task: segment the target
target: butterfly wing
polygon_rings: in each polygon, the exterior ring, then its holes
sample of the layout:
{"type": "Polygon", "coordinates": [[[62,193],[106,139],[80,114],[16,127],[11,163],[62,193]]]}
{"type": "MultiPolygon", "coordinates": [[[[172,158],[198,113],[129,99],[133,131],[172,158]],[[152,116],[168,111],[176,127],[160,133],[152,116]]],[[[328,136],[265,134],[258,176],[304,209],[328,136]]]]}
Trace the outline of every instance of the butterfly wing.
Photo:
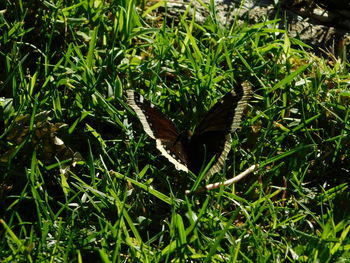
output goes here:
{"type": "Polygon", "coordinates": [[[176,169],[179,170],[188,171],[187,165],[188,161],[188,157],[187,150],[181,139],[177,128],[173,122],[168,118],[158,109],[141,95],[131,90],[127,90],[127,102],[135,112],[140,120],[144,130],[150,137],[156,140],[156,147],[170,162],[174,164],[176,169]]]}
{"type": "Polygon", "coordinates": [[[198,173],[203,164],[206,165],[213,158],[215,158],[213,165],[207,173],[206,176],[207,177],[219,171],[222,167],[231,147],[231,137],[230,133],[239,128],[243,113],[248,104],[248,101],[251,95],[251,87],[247,82],[243,82],[235,91],[233,90],[228,93],[218,102],[212,107],[197,127],[191,141],[191,150],[189,164],[189,169],[198,173]]]}

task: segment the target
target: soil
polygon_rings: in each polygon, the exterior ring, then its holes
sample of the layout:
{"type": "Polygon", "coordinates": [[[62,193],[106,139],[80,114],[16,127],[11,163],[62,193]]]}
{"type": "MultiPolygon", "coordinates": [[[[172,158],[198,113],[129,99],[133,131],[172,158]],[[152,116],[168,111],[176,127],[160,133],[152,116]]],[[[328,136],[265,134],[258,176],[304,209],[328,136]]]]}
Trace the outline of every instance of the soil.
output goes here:
{"type": "MultiPolygon", "coordinates": [[[[243,1],[237,0],[215,0],[216,8],[216,16],[223,25],[230,26],[238,17],[238,22],[243,22],[248,18],[249,22],[254,23],[261,23],[267,19],[280,19],[279,25],[280,29],[286,29],[290,37],[294,37],[313,47],[315,53],[337,57],[346,58],[349,52],[345,49],[350,43],[350,3],[346,0],[334,0],[331,7],[323,0],[257,0],[247,0],[243,1]]],[[[203,23],[210,15],[209,10],[198,1],[191,1],[178,0],[167,2],[166,13],[174,18],[178,18],[181,13],[188,11],[191,17],[195,16],[197,23],[203,23]],[[188,7],[191,3],[191,8],[188,7]]],[[[203,0],[203,3],[209,4],[211,0],[203,0]]],[[[157,10],[163,12],[166,10],[157,10]]]]}

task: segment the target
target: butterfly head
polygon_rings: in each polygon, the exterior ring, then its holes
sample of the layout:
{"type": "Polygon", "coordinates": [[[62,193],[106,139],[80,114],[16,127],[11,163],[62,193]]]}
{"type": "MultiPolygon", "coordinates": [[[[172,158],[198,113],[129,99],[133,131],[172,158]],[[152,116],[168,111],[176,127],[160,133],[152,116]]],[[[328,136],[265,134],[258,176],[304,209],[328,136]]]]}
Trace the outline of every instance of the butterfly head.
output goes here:
{"type": "Polygon", "coordinates": [[[189,145],[191,140],[192,134],[192,132],[188,130],[189,131],[182,132],[182,133],[178,135],[177,139],[174,144],[174,145],[179,142],[181,142],[181,143],[186,149],[189,145]]]}
{"type": "Polygon", "coordinates": [[[192,131],[188,130],[184,132],[183,135],[188,141],[190,141],[193,134],[192,131]]]}

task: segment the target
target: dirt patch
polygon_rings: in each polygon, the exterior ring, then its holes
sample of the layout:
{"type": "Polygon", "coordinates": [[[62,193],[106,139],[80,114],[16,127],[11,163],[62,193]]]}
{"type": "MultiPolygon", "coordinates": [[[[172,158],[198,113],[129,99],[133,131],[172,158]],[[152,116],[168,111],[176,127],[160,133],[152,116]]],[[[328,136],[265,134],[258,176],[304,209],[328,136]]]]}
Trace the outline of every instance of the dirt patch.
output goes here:
{"type": "MultiPolygon", "coordinates": [[[[244,1],[236,0],[216,0],[216,16],[223,25],[229,26],[237,20],[242,22],[248,19],[252,23],[257,23],[270,19],[280,19],[279,28],[287,30],[289,36],[298,38],[307,44],[314,48],[314,52],[320,54],[331,54],[342,57],[347,57],[346,48],[350,43],[350,10],[350,4],[343,0],[335,0],[336,4],[332,3],[333,6],[329,6],[327,1],[321,0],[289,0],[279,1],[276,5],[275,1],[269,0],[248,0],[244,1]]],[[[166,10],[161,10],[174,18],[178,18],[180,14],[188,12],[191,17],[195,16],[197,23],[203,23],[212,13],[208,8],[197,1],[190,2],[188,1],[177,0],[177,1],[168,1],[166,10]]],[[[202,0],[205,4],[209,5],[210,0],[202,0]]]]}

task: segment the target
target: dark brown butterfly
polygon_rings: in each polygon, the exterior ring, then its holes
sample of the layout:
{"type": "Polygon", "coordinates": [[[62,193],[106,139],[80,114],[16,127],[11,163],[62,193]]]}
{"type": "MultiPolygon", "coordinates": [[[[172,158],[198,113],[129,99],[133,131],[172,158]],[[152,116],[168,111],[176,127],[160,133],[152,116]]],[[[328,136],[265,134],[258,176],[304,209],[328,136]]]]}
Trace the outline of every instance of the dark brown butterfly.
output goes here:
{"type": "Polygon", "coordinates": [[[189,132],[180,133],[174,123],[158,109],[141,95],[132,90],[127,90],[128,103],[136,113],[142,124],[145,131],[151,138],[155,139],[157,148],[170,162],[174,164],[176,169],[186,171],[190,170],[195,174],[199,173],[201,169],[206,167],[209,162],[214,159],[211,168],[207,171],[206,176],[207,177],[219,171],[222,167],[231,147],[231,133],[239,128],[244,109],[248,106],[248,101],[251,95],[251,87],[247,82],[243,82],[235,91],[233,90],[228,93],[210,109],[203,119],[196,128],[193,135],[189,132]]]}

